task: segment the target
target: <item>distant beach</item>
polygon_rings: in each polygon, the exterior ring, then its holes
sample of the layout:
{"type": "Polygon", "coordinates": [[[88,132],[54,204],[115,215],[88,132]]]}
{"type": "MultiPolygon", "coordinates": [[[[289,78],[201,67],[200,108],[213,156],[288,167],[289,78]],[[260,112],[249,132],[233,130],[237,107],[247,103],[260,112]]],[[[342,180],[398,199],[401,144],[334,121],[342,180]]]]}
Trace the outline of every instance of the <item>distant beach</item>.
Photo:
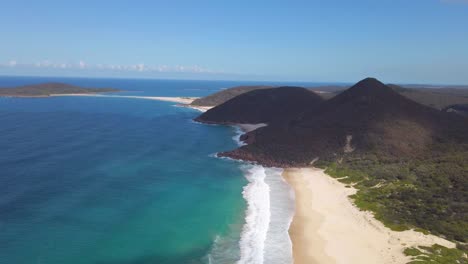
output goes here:
{"type": "Polygon", "coordinates": [[[151,100],[156,100],[161,101],[174,102],[180,104],[180,106],[191,108],[199,111],[204,112],[212,108],[212,106],[194,106],[190,105],[194,100],[200,98],[198,97],[167,97],[145,96],[131,96],[117,95],[97,94],[93,94],[89,93],[91,94],[52,94],[49,96],[81,96],[102,97],[125,98],[142,99],[151,100]]]}

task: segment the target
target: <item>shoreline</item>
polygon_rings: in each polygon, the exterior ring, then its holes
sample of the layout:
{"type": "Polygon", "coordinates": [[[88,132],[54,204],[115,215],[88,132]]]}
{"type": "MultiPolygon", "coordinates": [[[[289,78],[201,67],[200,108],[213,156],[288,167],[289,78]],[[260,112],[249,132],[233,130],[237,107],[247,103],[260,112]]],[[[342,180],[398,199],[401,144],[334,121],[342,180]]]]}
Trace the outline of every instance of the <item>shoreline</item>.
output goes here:
{"type": "MultiPolygon", "coordinates": [[[[292,263],[292,249],[291,240],[288,232],[294,213],[294,193],[291,186],[282,178],[283,168],[273,168],[247,162],[241,162],[240,167],[243,175],[247,180],[247,184],[243,187],[242,196],[247,206],[245,210],[244,221],[241,231],[238,243],[239,247],[239,259],[234,263],[238,264],[261,263],[292,263]]],[[[243,123],[245,124],[230,124],[236,131],[236,135],[232,138],[240,145],[245,144],[240,141],[240,137],[244,134],[268,125],[264,123],[252,124],[243,123]]]]}
{"type": "Polygon", "coordinates": [[[403,253],[404,248],[419,246],[431,246],[436,243],[449,248],[455,247],[454,243],[432,235],[428,235],[412,230],[408,230],[400,232],[391,230],[383,225],[380,221],[376,220],[370,212],[360,211],[352,202],[348,196],[356,192],[355,188],[346,188],[344,184],[326,174],[321,169],[311,168],[284,169],[283,178],[294,188],[296,211],[289,232],[293,247],[293,256],[295,264],[357,263],[362,264],[388,263],[397,264],[410,262],[411,258],[403,253]]]}
{"type": "Polygon", "coordinates": [[[80,93],[76,94],[51,94],[48,96],[52,97],[67,96],[81,96],[102,97],[106,97],[125,98],[144,99],[153,100],[166,101],[179,103],[184,104],[189,104],[195,100],[196,99],[198,99],[198,97],[167,97],[147,96],[143,96],[121,95],[115,95],[96,93],[86,93],[78,94],[80,93]]]}
{"type": "Polygon", "coordinates": [[[121,95],[111,95],[105,94],[89,93],[87,94],[51,94],[48,96],[42,96],[45,97],[49,97],[72,96],[77,96],[100,97],[124,98],[140,99],[153,100],[171,102],[178,103],[177,106],[190,108],[201,112],[205,112],[215,106],[195,106],[189,105],[194,101],[200,97],[169,97],[147,96],[135,96],[127,95],[129,96],[121,95]]]}

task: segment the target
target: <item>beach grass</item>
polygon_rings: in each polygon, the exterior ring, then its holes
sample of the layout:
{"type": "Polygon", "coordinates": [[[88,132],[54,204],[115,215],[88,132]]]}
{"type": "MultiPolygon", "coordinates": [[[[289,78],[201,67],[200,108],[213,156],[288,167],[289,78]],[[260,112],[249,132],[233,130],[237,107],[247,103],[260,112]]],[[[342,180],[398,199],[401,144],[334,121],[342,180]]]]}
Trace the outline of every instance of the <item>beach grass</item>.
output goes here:
{"type": "MultiPolygon", "coordinates": [[[[377,181],[367,174],[363,172],[346,168],[336,163],[330,163],[325,165],[323,163],[319,165],[324,169],[327,174],[350,187],[354,187],[358,190],[355,194],[350,196],[354,203],[359,209],[372,212],[375,218],[380,221],[387,227],[395,231],[402,231],[410,229],[422,233],[426,235],[431,233],[429,230],[413,225],[409,221],[399,220],[389,214],[387,210],[400,206],[406,206],[402,203],[391,207],[387,203],[396,201],[388,199],[393,192],[411,191],[418,187],[408,181],[403,181],[385,182],[377,181]]],[[[468,252],[465,244],[458,244],[457,248],[449,248],[435,244],[430,247],[425,246],[411,247],[406,248],[404,253],[412,258],[411,263],[452,263],[463,264],[468,263],[468,252]]]]}
{"type": "Polygon", "coordinates": [[[417,247],[413,247],[405,249],[404,253],[413,259],[407,264],[418,264],[451,263],[464,264],[468,263],[466,251],[458,248],[447,248],[440,245],[436,244],[431,247],[421,246],[417,247]]]}

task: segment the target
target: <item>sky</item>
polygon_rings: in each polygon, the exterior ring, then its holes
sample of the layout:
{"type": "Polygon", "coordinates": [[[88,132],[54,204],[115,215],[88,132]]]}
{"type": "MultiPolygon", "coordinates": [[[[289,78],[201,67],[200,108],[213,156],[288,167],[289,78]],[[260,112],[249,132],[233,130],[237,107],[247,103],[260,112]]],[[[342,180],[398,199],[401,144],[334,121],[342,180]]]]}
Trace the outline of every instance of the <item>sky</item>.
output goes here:
{"type": "Polygon", "coordinates": [[[340,82],[354,82],[368,76],[376,77],[385,82],[401,83],[468,84],[468,0],[357,0],[259,1],[251,0],[221,1],[161,1],[157,0],[123,1],[62,1],[40,1],[6,0],[1,3],[0,18],[0,75],[160,78],[181,79],[340,82]]]}

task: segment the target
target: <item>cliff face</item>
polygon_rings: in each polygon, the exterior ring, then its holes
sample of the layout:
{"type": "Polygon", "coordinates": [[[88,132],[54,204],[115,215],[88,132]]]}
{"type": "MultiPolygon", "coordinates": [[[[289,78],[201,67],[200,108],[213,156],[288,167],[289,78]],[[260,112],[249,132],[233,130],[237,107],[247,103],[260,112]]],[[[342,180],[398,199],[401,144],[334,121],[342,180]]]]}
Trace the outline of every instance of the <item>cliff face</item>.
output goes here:
{"type": "Polygon", "coordinates": [[[206,123],[228,124],[243,123],[279,123],[286,122],[296,117],[305,111],[309,111],[323,102],[323,99],[315,93],[304,88],[296,87],[277,87],[279,88],[259,89],[242,94],[215,107],[204,113],[194,120],[206,123]]]}
{"type": "Polygon", "coordinates": [[[467,143],[468,124],[458,116],[421,105],[401,95],[394,90],[375,79],[367,78],[342,93],[327,101],[322,101],[317,95],[310,95],[299,88],[280,88],[255,91],[237,97],[216,107],[197,118],[198,121],[212,123],[270,123],[270,125],[247,134],[244,138],[248,139],[248,145],[232,151],[220,153],[220,155],[238,159],[256,161],[265,165],[286,167],[307,165],[316,158],[331,160],[344,156],[357,156],[371,153],[391,159],[402,158],[412,158],[428,154],[436,142],[467,143]]]}

